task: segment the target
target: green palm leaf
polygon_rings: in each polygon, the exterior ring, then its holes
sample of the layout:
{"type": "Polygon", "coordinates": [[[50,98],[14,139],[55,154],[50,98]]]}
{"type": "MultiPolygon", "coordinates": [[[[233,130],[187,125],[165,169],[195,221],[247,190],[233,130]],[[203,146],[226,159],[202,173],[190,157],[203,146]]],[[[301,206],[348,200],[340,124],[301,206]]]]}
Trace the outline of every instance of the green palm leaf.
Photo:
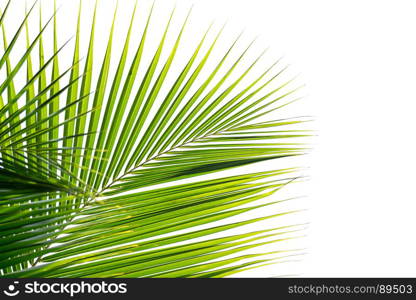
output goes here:
{"type": "Polygon", "coordinates": [[[73,49],[72,66],[61,69],[62,49],[70,47],[68,43],[59,44],[59,16],[55,12],[44,25],[39,8],[40,28],[31,42],[28,21],[36,5],[30,7],[9,44],[6,36],[8,32],[7,12],[10,5],[22,5],[16,1],[7,1],[0,18],[4,48],[0,63],[6,75],[0,82],[0,274],[4,277],[221,277],[285,260],[294,251],[280,246],[283,242],[298,236],[299,226],[289,225],[259,230],[247,229],[249,225],[273,218],[281,218],[296,211],[276,210],[274,205],[290,199],[276,199],[274,195],[286,186],[300,180],[297,168],[278,167],[280,161],[304,154],[307,149],[298,140],[310,135],[307,130],[298,129],[307,119],[268,120],[263,117],[291,103],[297,88],[291,88],[292,80],[276,83],[286,69],[278,60],[257,75],[253,74],[265,53],[247,63],[253,42],[239,51],[240,36],[228,46],[217,62],[212,54],[221,40],[222,27],[210,41],[211,25],[202,36],[187,59],[180,61],[180,52],[191,17],[190,11],[175,36],[172,32],[175,21],[175,12],[171,13],[148,66],[144,58],[150,53],[147,45],[154,7],[150,9],[137,48],[131,51],[131,34],[139,30],[134,23],[136,11],[134,7],[125,37],[114,36],[118,16],[116,7],[111,27],[106,34],[107,44],[104,58],[97,57],[95,48],[97,9],[96,4],[91,28],[85,28],[81,21],[81,6],[79,10],[73,49]],[[237,168],[264,161],[273,161],[273,171],[249,172],[237,168]],[[82,52],[80,32],[87,29],[91,32],[83,68],[79,63],[82,52]],[[27,48],[14,66],[13,61],[18,39],[24,39],[27,48]],[[245,217],[248,213],[264,207],[271,208],[270,214],[257,217],[245,217]],[[52,25],[52,48],[45,52],[46,29],[52,25]],[[121,53],[115,55],[113,45],[120,40],[125,41],[121,53]],[[16,76],[22,72],[26,76],[23,85],[16,84],[16,76]],[[266,245],[273,245],[274,251],[264,252],[255,249],[266,245]],[[177,75],[172,74],[174,63],[182,65],[177,75]],[[209,71],[206,64],[212,61],[214,69],[209,71]],[[167,42],[173,34],[174,43],[167,42]],[[110,70],[117,65],[114,75],[110,70]],[[173,75],[173,84],[167,79],[173,75]],[[27,33],[21,38],[23,28],[27,33]],[[219,172],[229,170],[232,174],[219,172]]]}

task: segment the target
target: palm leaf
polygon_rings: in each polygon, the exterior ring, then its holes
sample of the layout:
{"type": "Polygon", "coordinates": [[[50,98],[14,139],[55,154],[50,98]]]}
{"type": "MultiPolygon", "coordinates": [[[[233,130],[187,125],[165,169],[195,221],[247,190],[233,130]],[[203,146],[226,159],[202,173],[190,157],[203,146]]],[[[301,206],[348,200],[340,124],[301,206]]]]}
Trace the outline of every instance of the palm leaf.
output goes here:
{"type": "Polygon", "coordinates": [[[130,54],[132,33],[141,30],[135,26],[136,5],[124,38],[113,35],[118,17],[116,7],[113,20],[108,32],[104,57],[98,57],[95,50],[96,34],[97,4],[94,10],[91,28],[85,28],[81,21],[81,6],[78,13],[71,66],[61,71],[60,62],[64,59],[61,50],[70,46],[66,43],[59,45],[59,15],[55,12],[44,25],[39,7],[40,27],[34,39],[30,42],[29,15],[34,14],[34,5],[26,13],[9,44],[6,36],[8,32],[7,13],[9,5],[22,5],[17,1],[9,1],[3,10],[0,21],[3,32],[4,49],[0,63],[6,75],[0,82],[0,275],[4,277],[222,277],[282,260],[293,251],[280,245],[296,236],[300,226],[288,225],[259,230],[249,230],[251,224],[274,218],[280,219],[296,211],[276,209],[277,205],[289,199],[276,199],[274,195],[289,184],[300,181],[297,168],[278,167],[278,162],[304,154],[307,150],[300,140],[309,135],[309,131],[298,128],[305,122],[306,118],[269,120],[264,117],[292,102],[298,88],[292,88],[292,79],[277,83],[287,68],[278,60],[257,75],[253,74],[264,57],[264,52],[248,62],[254,41],[240,51],[241,35],[229,44],[217,62],[211,53],[219,47],[224,27],[211,38],[212,24],[201,36],[188,58],[180,60],[186,29],[192,21],[191,10],[182,22],[178,32],[174,34],[175,12],[171,13],[151,59],[147,65],[149,29],[152,25],[154,5],[150,8],[137,48],[130,54]],[[249,173],[242,167],[272,159],[275,169],[249,173]],[[83,69],[78,65],[82,52],[80,31],[88,29],[90,36],[83,69]],[[18,39],[24,27],[26,49],[16,65],[12,65],[18,39]],[[45,52],[46,28],[52,26],[52,48],[45,52]],[[268,207],[271,213],[258,217],[247,217],[248,213],[268,207]],[[120,38],[125,42],[116,62],[113,46],[120,38]],[[23,71],[25,75],[23,86],[17,87],[15,77],[23,71]],[[272,244],[274,251],[263,252],[255,249],[272,244]],[[175,63],[181,66],[179,74],[171,74],[175,63]],[[212,61],[214,69],[209,71],[206,64],[212,61]],[[37,56],[39,65],[32,63],[37,56]],[[117,65],[114,75],[110,70],[117,65]],[[219,172],[227,170],[233,174],[219,172]]]}

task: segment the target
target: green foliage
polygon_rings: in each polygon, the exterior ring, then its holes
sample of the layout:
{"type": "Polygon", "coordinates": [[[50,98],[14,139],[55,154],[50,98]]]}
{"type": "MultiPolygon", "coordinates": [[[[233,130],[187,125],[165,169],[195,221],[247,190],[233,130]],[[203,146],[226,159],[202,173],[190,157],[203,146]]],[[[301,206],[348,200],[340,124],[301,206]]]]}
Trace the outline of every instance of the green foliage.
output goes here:
{"type": "Polygon", "coordinates": [[[262,54],[246,67],[243,62],[251,45],[242,51],[234,62],[231,54],[239,51],[234,40],[210,72],[206,67],[222,35],[222,28],[212,42],[208,38],[209,28],[170,86],[166,79],[179,52],[184,33],[189,25],[189,14],[171,46],[167,41],[173,21],[172,13],[151,61],[147,66],[144,59],[153,8],[149,15],[139,43],[129,60],[136,7],[133,12],[126,36],[116,38],[125,42],[121,54],[114,54],[116,11],[110,30],[106,33],[108,42],[104,57],[95,57],[96,11],[91,28],[85,28],[79,16],[75,32],[72,66],[61,71],[62,49],[69,47],[67,43],[59,47],[59,17],[55,14],[43,25],[41,10],[39,27],[34,39],[30,39],[28,17],[35,14],[35,5],[31,6],[9,42],[5,19],[11,0],[5,4],[0,20],[4,49],[0,59],[0,66],[5,75],[0,84],[0,273],[2,277],[221,277],[282,260],[288,254],[277,246],[272,253],[246,252],[262,245],[275,244],[288,239],[287,234],[297,231],[295,225],[231,234],[227,231],[267,219],[278,218],[291,212],[275,212],[256,218],[243,218],[236,222],[229,218],[283,201],[270,200],[270,196],[298,178],[296,168],[280,168],[270,171],[247,173],[239,169],[238,175],[226,176],[216,172],[269,160],[277,167],[279,161],[305,153],[304,145],[287,141],[308,136],[307,132],[290,128],[304,122],[300,119],[262,120],[263,116],[288,104],[287,100],[297,89],[288,89],[290,81],[276,86],[276,81],[285,69],[272,74],[275,64],[253,79],[250,72],[255,68],[262,54]],[[90,37],[85,59],[81,63],[80,31],[90,30],[90,37]],[[52,26],[52,57],[45,58],[45,29],[52,26]],[[17,63],[11,64],[12,54],[18,53],[18,39],[23,39],[27,47],[17,63]],[[23,88],[16,88],[17,74],[26,74],[23,88]],[[145,70],[143,78],[139,76],[140,67],[145,70]],[[110,71],[112,66],[118,66],[114,75],[110,71]],[[91,69],[99,72],[96,80],[91,69]],[[160,91],[167,87],[166,96],[160,91]]]}

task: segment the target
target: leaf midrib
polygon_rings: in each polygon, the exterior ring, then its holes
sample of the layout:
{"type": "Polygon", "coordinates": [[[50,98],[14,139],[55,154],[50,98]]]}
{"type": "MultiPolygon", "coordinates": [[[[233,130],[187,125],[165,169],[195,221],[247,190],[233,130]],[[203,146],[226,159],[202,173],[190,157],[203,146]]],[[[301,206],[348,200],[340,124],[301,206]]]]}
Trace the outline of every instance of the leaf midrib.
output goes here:
{"type": "Polygon", "coordinates": [[[206,134],[207,135],[200,136],[180,144],[170,148],[155,155],[136,166],[133,167],[123,174],[112,181],[95,194],[95,197],[98,197],[109,189],[115,184],[121,180],[125,177],[131,174],[136,171],[141,167],[165,154],[184,146],[198,141],[198,140],[206,138],[213,135],[220,134],[224,131],[226,131],[233,128],[234,127],[230,127],[225,130],[220,130],[206,134]]]}

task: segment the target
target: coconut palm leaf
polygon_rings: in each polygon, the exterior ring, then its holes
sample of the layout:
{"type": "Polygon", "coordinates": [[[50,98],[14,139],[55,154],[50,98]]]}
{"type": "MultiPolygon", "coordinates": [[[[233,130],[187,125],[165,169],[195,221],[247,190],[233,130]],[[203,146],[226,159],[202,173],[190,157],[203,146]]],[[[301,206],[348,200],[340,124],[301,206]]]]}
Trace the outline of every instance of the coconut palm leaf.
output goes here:
{"type": "Polygon", "coordinates": [[[28,23],[36,4],[30,7],[10,42],[6,38],[8,32],[7,12],[10,5],[22,5],[17,1],[8,1],[3,8],[0,21],[3,32],[4,48],[0,63],[5,75],[0,84],[0,273],[2,277],[221,277],[284,260],[293,251],[278,245],[297,236],[299,225],[289,225],[259,230],[247,230],[249,225],[272,218],[281,218],[296,211],[278,211],[273,206],[289,199],[277,199],[273,196],[289,184],[299,181],[298,168],[279,167],[278,162],[305,153],[306,149],[298,140],[309,135],[308,131],[297,128],[308,120],[302,118],[270,120],[262,118],[293,101],[297,88],[292,88],[292,79],[277,83],[286,69],[279,60],[255,76],[253,72],[264,57],[264,52],[247,64],[253,42],[239,51],[241,35],[229,44],[217,62],[212,52],[219,48],[223,27],[210,38],[213,31],[212,25],[203,33],[190,56],[181,61],[179,57],[185,33],[191,21],[191,11],[184,19],[178,32],[174,35],[175,11],[171,13],[149,63],[144,59],[150,50],[147,43],[154,9],[154,4],[148,13],[138,46],[132,51],[131,34],[138,31],[134,21],[138,10],[134,7],[129,26],[123,38],[114,35],[117,18],[117,6],[109,31],[105,33],[107,44],[104,57],[98,57],[95,50],[97,9],[96,4],[91,27],[86,29],[81,22],[81,4],[74,37],[72,65],[62,70],[63,50],[70,47],[70,43],[59,44],[59,15],[55,12],[44,25],[39,5],[40,28],[31,41],[28,23]],[[273,161],[274,170],[248,172],[237,168],[264,161],[273,161]],[[87,29],[91,33],[83,66],[79,63],[82,52],[80,32],[87,29]],[[13,64],[18,39],[24,39],[26,46],[24,54],[13,64]],[[272,208],[270,214],[257,217],[245,217],[248,213],[264,207],[272,208]],[[46,29],[52,27],[52,48],[45,52],[46,29]],[[120,54],[113,53],[116,39],[124,40],[124,45],[120,54]],[[275,251],[263,252],[254,249],[266,245],[273,245],[275,251]],[[183,67],[175,76],[171,72],[175,63],[183,67]],[[15,80],[20,72],[26,75],[22,85],[15,80]],[[212,61],[214,69],[209,71],[206,64],[212,61]],[[230,175],[219,171],[239,170],[230,175]],[[167,42],[173,34],[174,43],[167,42]],[[173,83],[166,79],[174,76],[173,83]]]}

